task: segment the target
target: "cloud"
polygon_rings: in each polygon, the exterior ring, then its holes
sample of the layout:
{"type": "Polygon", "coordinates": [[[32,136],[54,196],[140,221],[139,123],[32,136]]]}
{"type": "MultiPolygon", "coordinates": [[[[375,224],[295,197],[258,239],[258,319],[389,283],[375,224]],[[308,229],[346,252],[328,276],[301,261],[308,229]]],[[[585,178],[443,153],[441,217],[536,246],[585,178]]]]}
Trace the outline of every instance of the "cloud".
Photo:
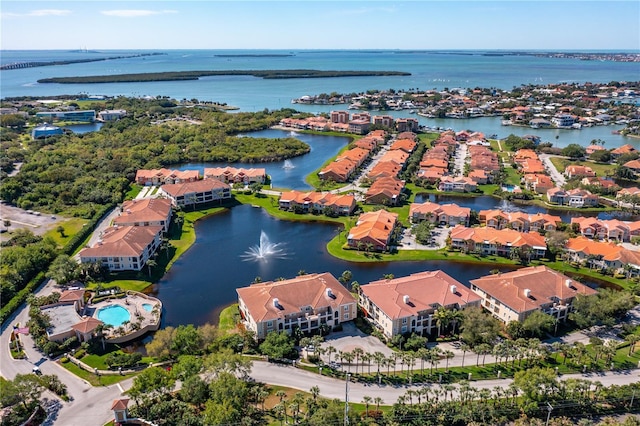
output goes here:
{"type": "Polygon", "coordinates": [[[121,9],[123,10],[113,10],[101,11],[100,13],[104,15],[109,16],[128,18],[142,17],[155,15],[168,14],[173,14],[178,12],[175,10],[161,10],[159,11],[151,10],[121,9]]]}
{"type": "Polygon", "coordinates": [[[58,16],[66,16],[72,13],[70,10],[58,9],[40,9],[38,10],[33,10],[29,12],[25,13],[3,13],[2,16],[5,17],[35,17],[58,16]]]}

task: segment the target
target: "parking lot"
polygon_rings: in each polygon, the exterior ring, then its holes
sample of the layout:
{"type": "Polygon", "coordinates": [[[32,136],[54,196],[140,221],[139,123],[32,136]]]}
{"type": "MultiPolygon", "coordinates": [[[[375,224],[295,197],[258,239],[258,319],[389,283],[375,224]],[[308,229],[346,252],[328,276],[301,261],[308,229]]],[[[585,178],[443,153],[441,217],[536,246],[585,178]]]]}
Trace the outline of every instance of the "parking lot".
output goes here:
{"type": "Polygon", "coordinates": [[[3,231],[3,239],[7,238],[6,235],[17,229],[28,229],[37,235],[42,235],[48,230],[54,228],[62,219],[56,216],[35,211],[28,211],[3,203],[0,206],[0,227],[3,231]]]}

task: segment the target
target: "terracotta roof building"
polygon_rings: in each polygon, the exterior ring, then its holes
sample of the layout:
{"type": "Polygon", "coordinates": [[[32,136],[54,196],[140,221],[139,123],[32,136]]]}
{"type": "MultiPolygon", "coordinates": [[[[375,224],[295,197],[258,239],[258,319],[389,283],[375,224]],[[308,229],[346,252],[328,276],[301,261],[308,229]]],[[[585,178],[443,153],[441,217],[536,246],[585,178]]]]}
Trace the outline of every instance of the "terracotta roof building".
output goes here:
{"type": "Polygon", "coordinates": [[[378,210],[378,211],[363,213],[359,218],[355,226],[350,229],[347,239],[347,244],[351,247],[361,249],[365,249],[370,243],[374,250],[381,251],[387,250],[392,238],[394,230],[397,224],[397,214],[388,212],[384,210],[378,210]]]}
{"type": "Polygon", "coordinates": [[[355,172],[358,166],[356,162],[346,158],[338,161],[333,161],[323,168],[318,174],[319,178],[323,180],[329,180],[335,182],[346,182],[355,172]]]}
{"type": "Polygon", "coordinates": [[[83,249],[79,252],[80,262],[100,262],[112,271],[123,271],[127,270],[140,271],[149,259],[156,251],[160,244],[163,228],[159,226],[127,226],[107,228],[102,234],[100,241],[92,247],[83,249]]]}
{"type": "Polygon", "coordinates": [[[521,252],[520,256],[526,256],[529,260],[545,257],[547,248],[546,242],[543,236],[537,233],[524,233],[509,229],[498,230],[490,228],[469,228],[459,225],[452,229],[450,235],[451,243],[451,247],[466,252],[478,252],[485,255],[497,255],[505,257],[510,257],[511,253],[514,248],[518,248],[521,252]]]}
{"type": "Polygon", "coordinates": [[[248,287],[236,289],[238,296],[239,307],[243,321],[247,329],[253,331],[259,340],[263,340],[270,331],[284,331],[291,333],[294,328],[299,328],[302,332],[309,333],[319,329],[324,324],[330,329],[342,323],[355,319],[357,312],[357,305],[356,301],[346,288],[329,273],[302,275],[289,280],[253,284],[248,287]]]}
{"type": "Polygon", "coordinates": [[[424,203],[412,203],[410,206],[409,218],[413,223],[417,223],[426,220],[436,224],[454,226],[460,224],[468,226],[472,209],[465,207],[461,207],[454,203],[439,205],[441,204],[430,202],[424,203]]]}
{"type": "Polygon", "coordinates": [[[523,268],[513,272],[490,275],[470,281],[472,290],[482,297],[482,306],[495,317],[505,323],[513,321],[524,321],[533,311],[541,311],[550,315],[561,321],[565,321],[572,308],[572,303],[577,295],[593,295],[596,291],[564,275],[545,266],[523,268]]]}
{"type": "Polygon", "coordinates": [[[631,276],[635,276],[640,275],[640,252],[629,250],[612,242],[598,242],[582,236],[569,239],[565,245],[565,251],[571,261],[578,262],[591,268],[605,269],[609,268],[613,270],[617,273],[624,273],[631,276]]]}
{"type": "Polygon", "coordinates": [[[160,192],[170,199],[174,205],[182,207],[207,203],[215,201],[220,201],[231,198],[231,186],[216,179],[203,179],[203,180],[178,184],[167,184],[160,187],[160,192]]]}
{"type": "Polygon", "coordinates": [[[434,313],[440,306],[451,310],[458,310],[480,304],[480,298],[459,282],[442,271],[438,270],[418,273],[403,277],[376,281],[360,286],[359,297],[359,303],[364,310],[368,319],[388,338],[405,333],[432,334],[437,330],[436,321],[433,317],[434,313]]]}
{"type": "Polygon", "coordinates": [[[365,202],[368,204],[379,204],[392,206],[396,205],[401,201],[400,197],[405,186],[405,182],[395,177],[381,177],[375,181],[367,191],[365,195],[365,202]]]}
{"type": "Polygon", "coordinates": [[[323,213],[325,208],[329,208],[338,215],[349,215],[354,211],[356,204],[354,196],[345,194],[334,194],[326,192],[311,192],[289,191],[281,193],[279,201],[279,208],[287,210],[294,210],[299,209],[306,213],[310,212],[315,213],[323,213]]]}
{"type": "Polygon", "coordinates": [[[147,186],[152,185],[172,184],[197,181],[200,178],[198,170],[187,170],[183,171],[177,170],[171,170],[163,168],[161,169],[153,169],[147,170],[141,169],[136,172],[136,183],[147,186]]]}
{"type": "Polygon", "coordinates": [[[216,168],[204,168],[204,179],[215,179],[225,183],[245,183],[243,184],[259,183],[263,184],[266,180],[267,175],[265,168],[249,168],[220,167],[216,168]]]}
{"type": "Polygon", "coordinates": [[[145,198],[143,199],[136,199],[123,202],[121,207],[119,216],[114,219],[113,224],[120,226],[161,226],[164,232],[168,231],[172,215],[172,204],[169,199],[157,198],[145,198]]]}

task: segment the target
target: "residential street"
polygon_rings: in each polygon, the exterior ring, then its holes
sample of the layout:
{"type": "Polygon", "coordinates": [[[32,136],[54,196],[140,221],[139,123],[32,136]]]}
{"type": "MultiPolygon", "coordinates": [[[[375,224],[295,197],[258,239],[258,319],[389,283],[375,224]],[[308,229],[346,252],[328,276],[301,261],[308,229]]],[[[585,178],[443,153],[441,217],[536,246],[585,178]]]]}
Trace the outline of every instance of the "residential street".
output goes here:
{"type": "MultiPolygon", "coordinates": [[[[344,400],[346,385],[345,381],[317,375],[304,370],[289,366],[258,361],[254,361],[250,376],[257,381],[308,391],[313,386],[318,386],[323,397],[344,400]]],[[[353,402],[361,402],[364,396],[381,397],[387,405],[392,404],[409,389],[415,390],[425,386],[434,387],[438,384],[407,386],[387,386],[369,385],[351,382],[349,386],[349,400],[353,402]]],[[[561,376],[562,381],[571,378],[580,378],[601,383],[606,386],[614,384],[619,385],[627,384],[640,380],[640,376],[637,370],[632,371],[610,372],[599,374],[573,374],[561,376]]],[[[479,381],[472,382],[472,386],[479,388],[492,389],[497,386],[504,388],[513,382],[510,378],[493,380],[479,381]]],[[[456,396],[457,391],[453,391],[456,396]]]]}
{"type": "Polygon", "coordinates": [[[558,171],[549,158],[552,157],[548,154],[539,154],[539,158],[543,163],[548,171],[552,179],[555,183],[557,187],[563,187],[565,183],[565,178],[562,173],[564,171],[558,171]]]}

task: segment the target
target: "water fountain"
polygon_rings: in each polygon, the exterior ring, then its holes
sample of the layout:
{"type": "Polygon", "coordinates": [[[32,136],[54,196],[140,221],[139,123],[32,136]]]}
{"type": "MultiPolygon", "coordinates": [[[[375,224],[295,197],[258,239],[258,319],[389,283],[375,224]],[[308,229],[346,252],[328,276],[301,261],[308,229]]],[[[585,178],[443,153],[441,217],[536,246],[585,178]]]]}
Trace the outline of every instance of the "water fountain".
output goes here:
{"type": "Polygon", "coordinates": [[[281,247],[283,243],[272,243],[265,232],[261,231],[259,244],[251,247],[241,256],[245,261],[266,261],[270,258],[282,259],[286,258],[286,251],[281,247]]]}
{"type": "Polygon", "coordinates": [[[295,167],[291,161],[292,160],[287,159],[284,161],[283,168],[284,169],[291,169],[295,168],[295,167]]]}

